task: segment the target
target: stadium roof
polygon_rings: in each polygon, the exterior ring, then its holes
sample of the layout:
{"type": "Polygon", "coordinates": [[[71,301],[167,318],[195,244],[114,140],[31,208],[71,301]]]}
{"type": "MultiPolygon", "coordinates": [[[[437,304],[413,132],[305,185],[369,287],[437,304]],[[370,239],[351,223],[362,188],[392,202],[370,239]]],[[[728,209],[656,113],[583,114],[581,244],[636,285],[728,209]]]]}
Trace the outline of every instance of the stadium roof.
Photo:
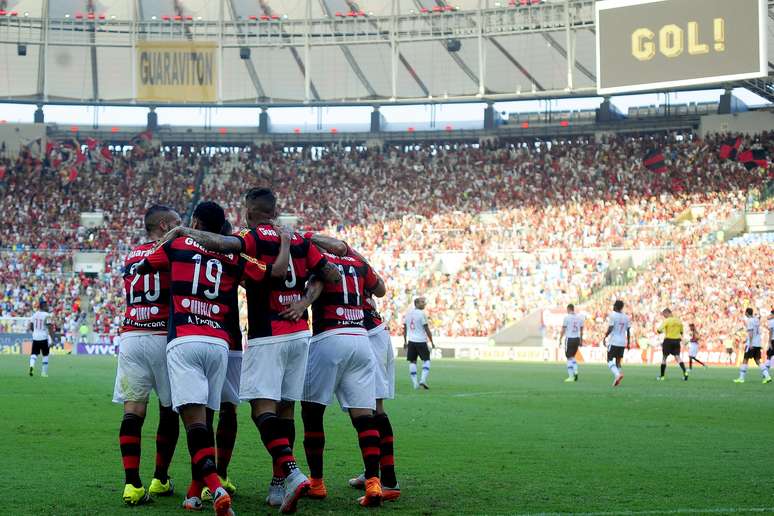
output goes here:
{"type": "MultiPolygon", "coordinates": [[[[217,90],[210,104],[249,105],[339,104],[520,99],[596,94],[594,0],[207,0],[0,0],[0,100],[164,105],[175,101],[140,101],[132,71],[138,70],[135,48],[143,42],[215,42],[219,57],[217,90]]],[[[741,84],[773,101],[771,77],[741,84]]],[[[774,56],[774,0],[768,0],[768,53],[774,56]]]]}

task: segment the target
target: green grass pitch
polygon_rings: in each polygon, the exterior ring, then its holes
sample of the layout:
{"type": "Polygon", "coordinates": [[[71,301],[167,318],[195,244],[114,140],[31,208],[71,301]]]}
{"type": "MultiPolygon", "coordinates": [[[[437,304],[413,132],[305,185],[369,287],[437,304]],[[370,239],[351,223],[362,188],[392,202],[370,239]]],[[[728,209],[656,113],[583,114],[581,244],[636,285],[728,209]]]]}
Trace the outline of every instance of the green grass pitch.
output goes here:
{"type": "MultiPolygon", "coordinates": [[[[735,368],[696,369],[688,383],[679,381],[677,366],[670,366],[666,383],[655,382],[657,368],[626,367],[623,386],[611,389],[611,375],[603,365],[581,365],[581,382],[562,384],[566,372],[562,364],[527,364],[444,361],[434,361],[429,392],[411,390],[405,362],[398,361],[398,398],[387,405],[396,434],[396,469],[403,491],[402,499],[378,509],[362,509],[354,505],[358,492],[347,487],[347,479],[362,470],[355,434],[343,412],[333,407],[327,413],[326,481],[330,497],[325,501],[301,500],[300,513],[512,514],[569,513],[640,514],[742,514],[774,511],[770,490],[774,457],[771,450],[774,385],[760,385],[757,369],[751,368],[746,385],[734,385],[735,368]]],[[[122,507],[123,475],[117,441],[122,408],[111,403],[116,359],[109,357],[51,357],[50,378],[27,377],[27,357],[4,356],[0,361],[0,430],[5,492],[0,513],[18,515],[143,515],[184,514],[179,506],[189,478],[189,457],[182,432],[171,471],[181,492],[141,508],[122,507]]],[[[234,501],[236,514],[274,514],[263,504],[270,475],[269,459],[244,405],[240,409],[239,432],[230,474],[239,489],[234,501]]],[[[152,409],[144,427],[141,472],[147,486],[152,474],[157,416],[152,409]]],[[[299,438],[296,452],[302,468],[306,466],[299,438]]]]}

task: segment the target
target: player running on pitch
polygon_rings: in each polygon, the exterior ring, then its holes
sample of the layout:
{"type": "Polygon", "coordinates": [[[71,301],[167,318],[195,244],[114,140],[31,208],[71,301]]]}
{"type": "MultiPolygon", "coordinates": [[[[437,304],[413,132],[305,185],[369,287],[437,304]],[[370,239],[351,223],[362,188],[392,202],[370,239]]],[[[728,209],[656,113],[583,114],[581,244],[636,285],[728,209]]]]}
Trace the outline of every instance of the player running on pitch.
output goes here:
{"type": "Polygon", "coordinates": [[[404,318],[403,332],[404,338],[404,347],[407,351],[407,358],[412,384],[415,390],[420,386],[425,389],[429,389],[427,382],[430,370],[431,362],[430,351],[428,347],[428,343],[434,348],[433,338],[424,309],[426,305],[425,297],[417,297],[414,301],[414,308],[408,311],[404,318]],[[417,356],[423,361],[421,377],[417,382],[417,356]]]}
{"type": "Polygon", "coordinates": [[[608,367],[611,371],[614,377],[613,387],[619,386],[623,378],[621,370],[621,364],[625,349],[630,349],[630,329],[631,325],[629,317],[622,312],[624,305],[623,301],[619,300],[614,302],[613,311],[608,318],[608,327],[602,343],[607,346],[606,340],[610,335],[610,342],[607,355],[608,367]]]}
{"type": "Polygon", "coordinates": [[[30,319],[29,328],[32,333],[32,348],[29,361],[29,376],[33,376],[38,353],[42,355],[42,360],[41,377],[48,377],[48,367],[49,361],[50,345],[53,341],[53,335],[52,324],[50,320],[51,315],[47,310],[48,308],[46,300],[40,299],[38,310],[34,312],[30,319]]]}
{"type": "Polygon", "coordinates": [[[693,370],[693,362],[696,362],[701,365],[705,368],[708,366],[697,358],[699,350],[699,339],[698,332],[696,328],[694,323],[690,323],[689,327],[691,334],[690,333],[689,352],[689,370],[693,370]]]}
{"type": "Polygon", "coordinates": [[[684,381],[688,381],[688,375],[684,363],[681,358],[681,342],[683,334],[683,323],[678,317],[674,316],[671,309],[667,308],[662,311],[663,320],[657,331],[664,334],[664,339],[662,345],[662,360],[660,368],[660,375],[656,379],[660,381],[665,380],[665,375],[667,360],[670,355],[674,357],[682,371],[684,381]]]}
{"type": "Polygon", "coordinates": [[[766,384],[771,382],[772,380],[766,365],[761,363],[761,339],[760,322],[759,318],[755,316],[752,308],[747,308],[745,312],[745,322],[747,335],[742,365],[740,367],[739,377],[733,381],[736,383],[744,383],[749,359],[753,359],[761,369],[762,383],[766,384]]]}
{"type": "MultiPolygon", "coordinates": [[[[174,485],[167,473],[179,438],[179,416],[173,411],[166,356],[170,279],[167,270],[150,274],[131,274],[124,277],[126,306],[123,323],[120,329],[118,363],[113,401],[124,405],[124,413],[119,433],[119,439],[125,474],[124,502],[128,505],[137,505],[148,501],[148,495],[169,496],[174,493],[174,485]],[[139,473],[142,428],[146,415],[150,391],[155,391],[159,401],[159,421],[156,438],[156,468],[147,493],[139,473]]],[[[127,256],[124,263],[125,272],[152,252],[158,240],[170,229],[180,224],[180,216],[168,206],[154,205],[147,210],[144,220],[148,241],[134,248],[127,256]]]]}
{"type": "Polygon", "coordinates": [[[559,346],[565,345],[565,352],[567,363],[568,378],[565,379],[565,383],[578,382],[578,365],[575,357],[581,345],[582,347],[584,319],[583,315],[575,313],[575,308],[573,304],[567,305],[567,314],[564,318],[559,338],[559,346]]]}

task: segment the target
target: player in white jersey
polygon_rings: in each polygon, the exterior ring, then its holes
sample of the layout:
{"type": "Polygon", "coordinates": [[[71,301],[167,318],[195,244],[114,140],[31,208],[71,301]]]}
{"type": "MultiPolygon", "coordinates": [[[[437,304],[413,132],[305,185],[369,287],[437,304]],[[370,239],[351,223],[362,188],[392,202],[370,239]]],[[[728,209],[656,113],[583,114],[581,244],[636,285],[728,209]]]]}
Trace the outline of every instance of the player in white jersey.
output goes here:
{"type": "Polygon", "coordinates": [[[32,333],[32,349],[29,361],[29,376],[33,376],[38,353],[42,355],[42,364],[41,377],[48,377],[48,370],[50,346],[53,340],[52,329],[52,325],[50,319],[51,315],[47,310],[47,301],[41,300],[39,304],[39,309],[34,312],[30,320],[29,328],[32,333]]]}
{"type": "Polygon", "coordinates": [[[701,365],[705,368],[708,366],[697,358],[699,350],[699,338],[697,330],[694,323],[690,323],[689,327],[691,334],[690,333],[689,354],[689,369],[692,370],[693,362],[696,362],[701,365]]]}
{"type": "Polygon", "coordinates": [[[580,346],[582,346],[583,334],[584,316],[580,314],[575,314],[575,308],[573,304],[567,305],[567,314],[564,318],[560,335],[560,346],[564,345],[567,364],[568,377],[564,383],[574,382],[578,382],[578,365],[575,357],[580,346]]]}
{"type": "Polygon", "coordinates": [[[407,350],[407,359],[409,363],[410,376],[414,389],[421,387],[425,389],[429,389],[427,382],[430,369],[430,351],[428,347],[428,341],[434,349],[433,339],[424,310],[426,303],[425,298],[421,297],[417,297],[414,301],[414,308],[408,311],[404,319],[404,346],[407,350]],[[423,362],[421,376],[419,381],[417,381],[417,369],[416,365],[417,357],[421,358],[423,362]]]}
{"type": "Polygon", "coordinates": [[[745,312],[745,323],[747,335],[743,360],[738,378],[733,381],[736,383],[744,383],[749,359],[753,359],[760,369],[764,384],[770,383],[772,380],[766,365],[761,363],[761,335],[760,322],[759,318],[755,316],[752,308],[747,308],[745,312]]]}
{"type": "Polygon", "coordinates": [[[769,345],[767,351],[767,356],[766,367],[769,371],[774,360],[774,309],[772,309],[770,314],[767,320],[767,324],[769,335],[769,345]]]}
{"type": "Polygon", "coordinates": [[[621,312],[624,306],[623,301],[617,300],[614,304],[613,311],[608,318],[608,328],[603,341],[603,345],[607,345],[608,349],[607,359],[609,368],[614,376],[614,387],[619,386],[623,378],[621,370],[621,362],[624,355],[624,349],[630,349],[630,329],[631,325],[629,317],[621,312]],[[608,346],[606,340],[610,335],[610,343],[608,346]]]}

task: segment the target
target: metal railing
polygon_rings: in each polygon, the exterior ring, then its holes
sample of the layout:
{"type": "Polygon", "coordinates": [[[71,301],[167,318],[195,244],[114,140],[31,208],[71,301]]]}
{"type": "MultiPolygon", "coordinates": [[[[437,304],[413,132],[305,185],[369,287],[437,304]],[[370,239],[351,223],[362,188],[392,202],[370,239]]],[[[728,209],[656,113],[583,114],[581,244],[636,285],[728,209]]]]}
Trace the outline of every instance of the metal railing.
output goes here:
{"type": "Polygon", "coordinates": [[[47,32],[47,45],[77,46],[130,47],[137,41],[220,41],[223,47],[261,47],[387,43],[393,40],[398,42],[473,38],[480,36],[489,37],[517,34],[554,31],[566,28],[567,19],[573,29],[594,27],[594,0],[572,0],[567,3],[549,3],[517,7],[499,7],[479,10],[451,11],[371,16],[338,17],[307,19],[275,19],[205,20],[193,18],[147,20],[93,19],[84,17],[53,19],[20,16],[0,17],[0,43],[39,45],[44,44],[43,31],[47,32]],[[88,36],[94,33],[94,41],[88,36]]]}

